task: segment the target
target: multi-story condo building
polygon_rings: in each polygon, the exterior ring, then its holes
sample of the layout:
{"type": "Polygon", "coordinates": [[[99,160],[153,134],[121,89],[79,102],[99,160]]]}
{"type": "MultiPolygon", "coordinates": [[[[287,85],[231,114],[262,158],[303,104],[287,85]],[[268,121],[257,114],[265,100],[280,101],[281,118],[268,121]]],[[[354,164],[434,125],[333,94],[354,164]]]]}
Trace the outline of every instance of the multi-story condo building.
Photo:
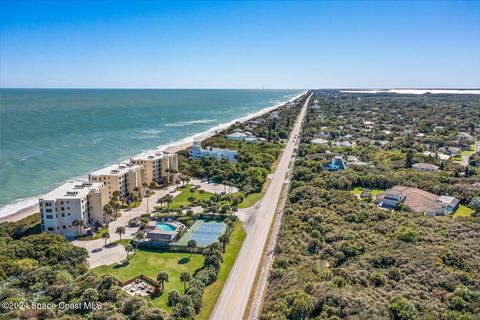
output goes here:
{"type": "Polygon", "coordinates": [[[201,143],[198,141],[194,141],[193,144],[191,153],[192,159],[197,160],[205,157],[217,159],[222,159],[227,160],[231,162],[237,162],[238,151],[234,150],[209,147],[205,149],[201,148],[201,143]]]}
{"type": "Polygon", "coordinates": [[[97,223],[103,224],[103,206],[107,203],[109,198],[107,188],[101,183],[92,183],[84,181],[69,181],[39,199],[40,212],[41,216],[41,225],[42,231],[51,233],[62,234],[68,237],[74,237],[84,234],[93,226],[97,223]]]}
{"type": "Polygon", "coordinates": [[[132,164],[139,165],[143,167],[145,172],[145,181],[149,184],[152,182],[161,182],[169,179],[171,183],[175,176],[174,172],[178,172],[178,155],[174,153],[168,153],[160,151],[153,151],[151,152],[144,153],[131,158],[130,160],[132,164]]]}
{"type": "Polygon", "coordinates": [[[89,174],[89,182],[102,182],[107,188],[111,197],[114,191],[119,191],[119,198],[126,200],[135,192],[135,188],[141,189],[145,179],[145,175],[143,167],[138,165],[123,163],[109,166],[96,171],[89,174]]]}

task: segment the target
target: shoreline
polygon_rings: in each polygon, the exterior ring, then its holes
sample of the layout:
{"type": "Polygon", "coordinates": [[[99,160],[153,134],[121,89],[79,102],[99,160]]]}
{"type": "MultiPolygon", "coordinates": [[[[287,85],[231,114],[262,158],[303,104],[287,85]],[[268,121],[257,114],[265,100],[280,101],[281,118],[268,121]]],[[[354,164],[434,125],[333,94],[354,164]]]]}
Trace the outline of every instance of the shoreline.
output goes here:
{"type": "MultiPolygon", "coordinates": [[[[252,113],[240,118],[235,119],[229,122],[211,128],[205,131],[186,137],[183,139],[159,146],[153,149],[147,150],[141,153],[152,151],[162,151],[171,153],[175,153],[189,148],[195,140],[203,141],[221,132],[237,122],[243,123],[264,115],[289,103],[300,98],[309,92],[306,89],[305,91],[288,100],[272,106],[264,108],[256,112],[252,113]]],[[[10,214],[0,217],[0,223],[9,222],[14,222],[39,212],[38,197],[37,198],[37,203],[22,208],[10,214]]],[[[20,202],[22,199],[16,201],[20,202]]]]}

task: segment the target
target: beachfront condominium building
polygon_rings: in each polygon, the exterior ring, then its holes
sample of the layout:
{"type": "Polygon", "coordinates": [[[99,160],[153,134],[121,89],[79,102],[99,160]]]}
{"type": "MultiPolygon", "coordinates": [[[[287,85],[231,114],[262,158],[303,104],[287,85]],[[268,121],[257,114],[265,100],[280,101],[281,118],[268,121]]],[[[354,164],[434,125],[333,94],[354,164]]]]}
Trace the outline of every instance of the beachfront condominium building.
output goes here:
{"type": "Polygon", "coordinates": [[[145,181],[149,184],[153,182],[160,183],[166,181],[174,182],[178,174],[178,155],[174,153],[168,153],[160,151],[153,151],[151,152],[144,153],[131,158],[130,160],[132,164],[138,165],[143,167],[145,172],[145,181]]]}
{"type": "Polygon", "coordinates": [[[192,147],[192,151],[191,153],[192,159],[197,160],[205,157],[217,159],[222,159],[227,160],[231,162],[237,162],[238,151],[234,150],[209,147],[205,149],[201,148],[201,143],[198,141],[194,141],[192,147]]]}
{"type": "Polygon", "coordinates": [[[42,231],[52,233],[65,235],[67,237],[74,237],[84,234],[97,223],[103,224],[103,207],[109,200],[107,188],[101,183],[92,183],[84,181],[69,181],[39,199],[40,212],[41,216],[41,225],[42,231]]]}
{"type": "Polygon", "coordinates": [[[143,167],[138,165],[123,163],[109,166],[91,173],[88,176],[90,182],[102,182],[107,188],[111,197],[114,192],[118,191],[119,197],[124,200],[128,200],[131,195],[136,191],[136,189],[140,190],[145,180],[145,176],[143,167]]]}

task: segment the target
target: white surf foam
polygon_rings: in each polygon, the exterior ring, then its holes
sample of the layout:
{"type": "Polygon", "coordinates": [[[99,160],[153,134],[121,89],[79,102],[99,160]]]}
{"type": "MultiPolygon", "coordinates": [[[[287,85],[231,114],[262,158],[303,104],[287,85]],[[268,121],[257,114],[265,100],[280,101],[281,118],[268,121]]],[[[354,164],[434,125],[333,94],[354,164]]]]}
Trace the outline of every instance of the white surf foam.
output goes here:
{"type": "Polygon", "coordinates": [[[195,124],[203,124],[214,123],[218,120],[214,119],[202,119],[204,120],[199,120],[183,121],[165,124],[166,127],[180,127],[187,126],[195,124]]]}
{"type": "MultiPolygon", "coordinates": [[[[238,118],[226,123],[221,123],[207,130],[191,135],[179,140],[174,140],[168,144],[160,145],[152,150],[145,150],[143,153],[151,151],[163,151],[171,147],[182,145],[209,134],[226,129],[233,124],[237,122],[243,122],[257,117],[274,110],[282,106],[299,98],[309,91],[305,91],[300,94],[295,96],[287,101],[282,102],[253,113],[248,114],[244,117],[238,118]]],[[[39,199],[43,195],[37,195],[39,196],[19,199],[12,203],[6,205],[0,208],[0,217],[5,217],[16,213],[22,210],[37,204],[39,199]]],[[[209,123],[216,122],[216,119],[206,119],[204,120],[184,121],[182,126],[201,123],[209,123]]],[[[86,176],[80,176],[78,177],[66,180],[83,180],[87,178],[86,176]]],[[[119,162],[128,161],[129,157],[123,157],[116,160],[119,162]]],[[[110,164],[105,164],[105,166],[112,165],[110,164]]]]}
{"type": "Polygon", "coordinates": [[[10,203],[0,208],[0,218],[3,217],[16,213],[22,210],[33,206],[37,204],[38,204],[39,197],[27,197],[29,198],[25,198],[19,199],[12,203],[10,203]]]}

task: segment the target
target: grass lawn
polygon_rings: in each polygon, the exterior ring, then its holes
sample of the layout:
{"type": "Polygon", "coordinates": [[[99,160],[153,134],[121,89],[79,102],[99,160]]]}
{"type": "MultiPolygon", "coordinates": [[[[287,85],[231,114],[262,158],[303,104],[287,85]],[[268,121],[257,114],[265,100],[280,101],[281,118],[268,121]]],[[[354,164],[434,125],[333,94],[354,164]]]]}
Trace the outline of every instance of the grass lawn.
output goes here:
{"type": "Polygon", "coordinates": [[[467,217],[471,216],[474,211],[475,210],[473,210],[469,208],[464,205],[460,205],[458,209],[457,209],[453,215],[454,219],[456,217],[467,217]]]}
{"type": "Polygon", "coordinates": [[[208,320],[215,306],[217,300],[224,286],[230,272],[232,268],[246,236],[246,234],[241,223],[237,223],[235,228],[231,236],[230,242],[227,246],[224,255],[224,261],[222,265],[221,270],[217,279],[214,283],[206,288],[203,297],[203,303],[200,312],[195,319],[200,320],[208,320]]]}
{"type": "Polygon", "coordinates": [[[131,202],[128,207],[129,208],[131,209],[136,208],[139,206],[140,206],[141,202],[142,201],[133,201],[135,202],[131,202]]]}
{"type": "MultiPolygon", "coordinates": [[[[355,187],[351,192],[355,195],[360,195],[361,193],[363,188],[361,187],[355,187]]],[[[373,188],[369,190],[371,190],[372,196],[374,196],[384,191],[385,190],[381,189],[373,188]]]]}
{"type": "Polygon", "coordinates": [[[167,305],[168,297],[168,292],[173,289],[178,290],[183,295],[183,284],[179,279],[180,273],[184,271],[190,272],[192,276],[195,271],[203,266],[204,259],[202,255],[194,254],[191,258],[189,253],[184,253],[166,252],[139,250],[132,256],[128,265],[122,266],[115,264],[107,266],[100,266],[92,270],[100,276],[107,274],[113,275],[122,281],[130,279],[141,274],[148,276],[155,280],[159,271],[166,271],[169,275],[169,282],[165,282],[165,290],[160,296],[152,300],[153,305],[171,312],[171,308],[167,305]]]}
{"type": "Polygon", "coordinates": [[[120,239],[113,242],[116,243],[117,243],[121,245],[125,246],[129,244],[132,244],[132,239],[122,239],[120,240],[120,239]]]}
{"type": "Polygon", "coordinates": [[[106,233],[108,233],[108,228],[101,228],[93,237],[85,236],[78,237],[76,240],[85,241],[100,239],[101,239],[103,234],[106,233]]]}
{"type": "Polygon", "coordinates": [[[473,146],[470,146],[469,150],[462,150],[461,152],[461,156],[468,156],[472,155],[475,151],[476,149],[476,145],[471,145],[473,146]]]}
{"type": "MultiPolygon", "coordinates": [[[[180,187],[181,193],[174,197],[173,201],[170,205],[171,210],[172,209],[176,209],[183,205],[184,206],[186,207],[191,205],[191,203],[187,199],[193,196],[197,199],[208,199],[214,194],[209,192],[205,191],[204,195],[200,194],[199,189],[195,189],[194,193],[190,192],[190,189],[195,186],[191,185],[185,185],[187,186],[180,187]]],[[[166,204],[163,206],[168,207],[166,204]]]]}
{"type": "Polygon", "coordinates": [[[258,201],[264,197],[265,192],[261,192],[257,193],[254,193],[247,196],[244,199],[238,206],[239,209],[246,208],[247,208],[253,205],[258,201]]]}

